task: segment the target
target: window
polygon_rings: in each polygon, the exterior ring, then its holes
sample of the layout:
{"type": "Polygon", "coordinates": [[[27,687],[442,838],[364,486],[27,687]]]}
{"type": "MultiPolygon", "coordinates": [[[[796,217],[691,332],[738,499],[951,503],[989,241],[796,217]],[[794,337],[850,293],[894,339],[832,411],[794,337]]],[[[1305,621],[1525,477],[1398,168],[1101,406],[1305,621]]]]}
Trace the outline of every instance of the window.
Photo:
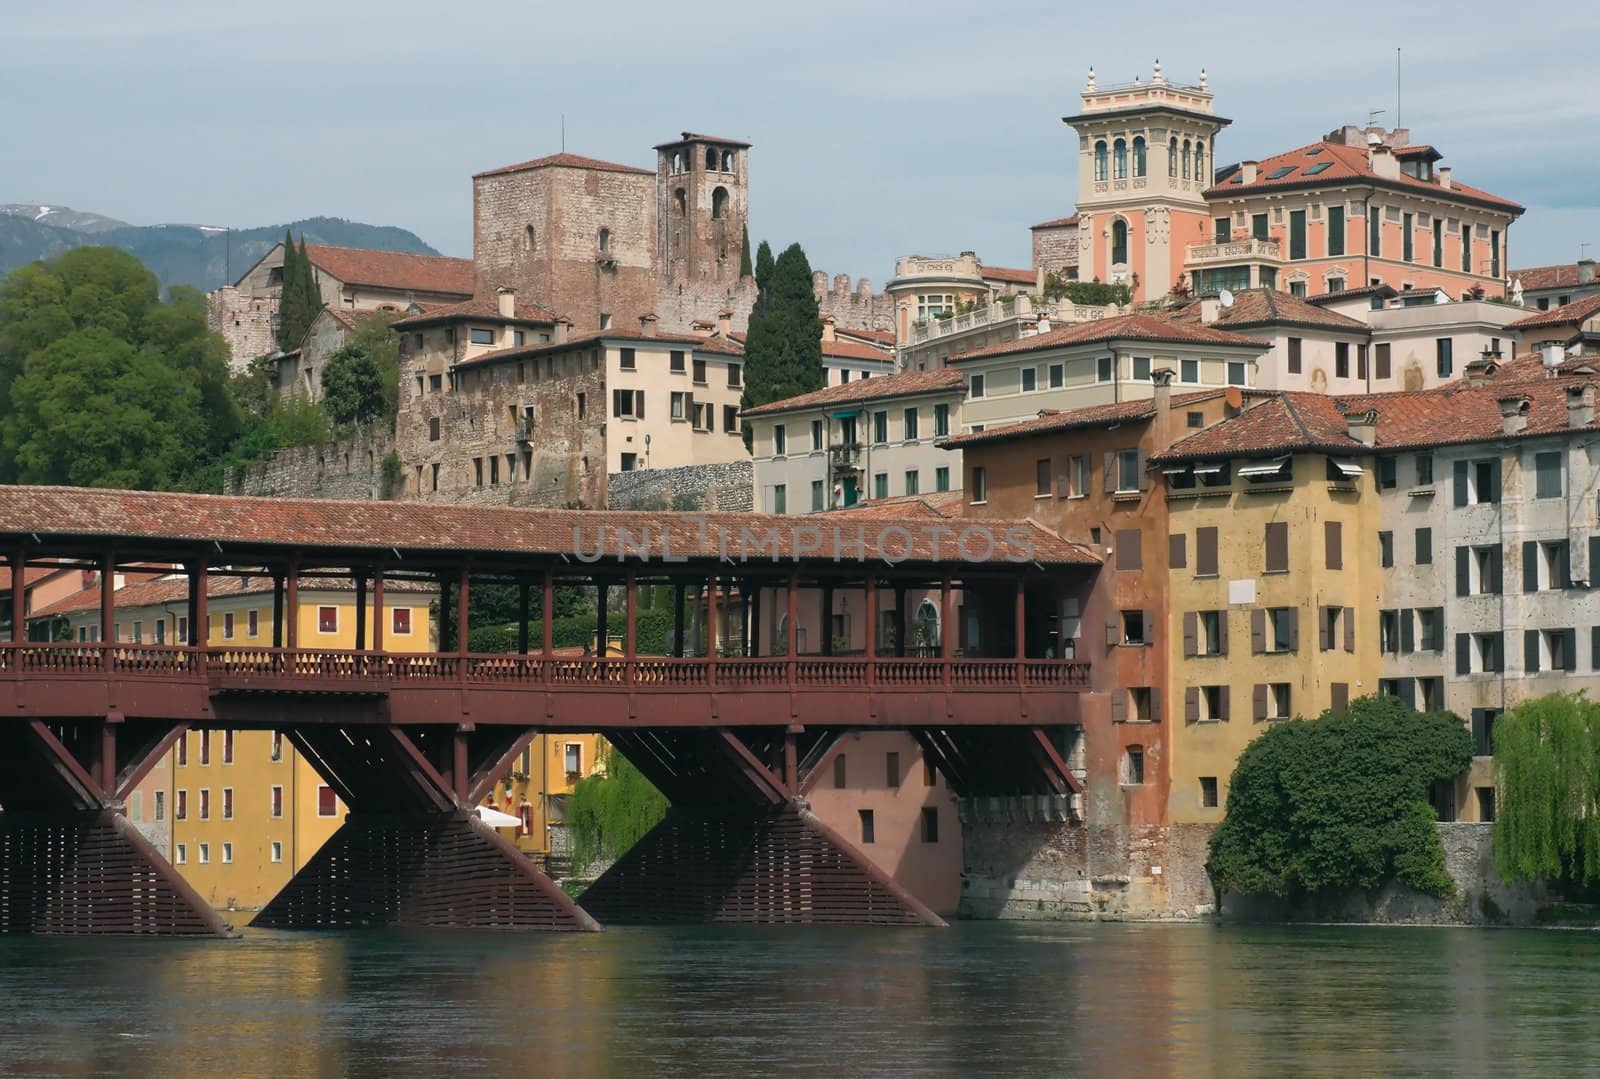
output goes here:
{"type": "Polygon", "coordinates": [[[885,499],[889,496],[888,473],[884,472],[874,473],[873,480],[874,499],[885,499]]]}
{"type": "MultiPolygon", "coordinates": [[[[1418,629],[1418,651],[1442,653],[1445,647],[1444,632],[1444,609],[1440,607],[1418,609],[1414,612],[1418,629]]],[[[1404,631],[1410,627],[1402,627],[1402,646],[1406,643],[1404,639],[1408,634],[1404,631]]]]}
{"type": "Polygon", "coordinates": [[[1328,277],[1326,283],[1326,292],[1331,294],[1344,291],[1347,287],[1346,280],[1341,277],[1328,277]]]}
{"type": "Polygon", "coordinates": [[[270,858],[273,863],[281,863],[283,859],[283,846],[281,841],[272,841],[270,845],[270,858]]]}
{"type": "Polygon", "coordinates": [[[272,818],[281,818],[283,815],[283,787],[280,785],[275,785],[271,787],[270,802],[270,813],[272,818]]]}
{"type": "Polygon", "coordinates": [[[1287,340],[1287,369],[1289,374],[1299,374],[1303,373],[1302,339],[1290,336],[1287,340]]]}
{"type": "Polygon", "coordinates": [[[1303,260],[1307,257],[1306,234],[1306,212],[1302,210],[1292,210],[1289,215],[1289,260],[1303,260]]]}
{"type": "Polygon", "coordinates": [[[1571,671],[1576,669],[1576,633],[1574,629],[1539,630],[1529,629],[1524,631],[1524,668],[1526,673],[1533,674],[1542,671],[1571,671]]]}
{"type": "Polygon", "coordinates": [[[1185,615],[1185,655],[1191,655],[1208,657],[1225,655],[1227,651],[1227,610],[1206,610],[1185,615]]]}
{"type": "Polygon", "coordinates": [[[1390,568],[1394,566],[1393,531],[1380,531],[1378,535],[1380,562],[1381,567],[1390,568]]]}
{"type": "Polygon", "coordinates": [[[207,843],[200,843],[197,845],[198,861],[201,864],[209,864],[210,860],[210,845],[207,843]]]}
{"type": "Polygon", "coordinates": [[[1114,358],[1110,356],[1102,356],[1096,360],[1096,381],[1102,383],[1111,382],[1114,377],[1114,358]]]}
{"type": "Polygon", "coordinates": [[[1562,497],[1562,454],[1558,451],[1538,452],[1535,456],[1536,486],[1535,497],[1541,499],[1562,497]]]}
{"type": "Polygon", "coordinates": [[[1090,475],[1089,455],[1079,454],[1071,457],[1067,463],[1066,488],[1066,497],[1073,498],[1085,497],[1089,493],[1090,475]]]}
{"type": "Polygon", "coordinates": [[[1370,205],[1367,212],[1368,227],[1368,245],[1367,254],[1374,257],[1381,257],[1382,249],[1381,241],[1382,237],[1382,217],[1380,208],[1374,205],[1370,205]]]}
{"type": "Polygon", "coordinates": [[[469,340],[471,344],[480,345],[492,345],[494,342],[494,331],[491,329],[474,327],[469,329],[469,340]]]}
{"type": "Polygon", "coordinates": [[[1051,494],[1052,482],[1052,475],[1051,460],[1047,458],[1041,458],[1036,461],[1036,498],[1045,498],[1051,494]]]}
{"type": "Polygon", "coordinates": [[[1417,528],[1415,532],[1415,549],[1414,560],[1417,565],[1431,565],[1433,558],[1432,551],[1431,528],[1417,528]]]}
{"type": "Polygon", "coordinates": [[[223,619],[223,639],[228,640],[234,639],[235,634],[235,617],[234,612],[224,612],[223,619]]]}
{"type": "Polygon", "coordinates": [[[1391,378],[1392,369],[1391,364],[1391,344],[1383,343],[1375,346],[1374,377],[1380,380],[1386,380],[1391,378]]]}
{"type": "Polygon", "coordinates": [[[1397,485],[1397,460],[1393,457],[1386,456],[1377,458],[1375,466],[1375,474],[1378,490],[1387,490],[1394,489],[1397,485]]]}
{"type": "Polygon", "coordinates": [[[180,843],[175,846],[175,864],[182,865],[187,863],[187,845],[180,843]]]}
{"type": "Polygon", "coordinates": [[[950,433],[949,412],[949,404],[935,404],[933,408],[934,426],[934,437],[946,437],[950,433]]]}
{"type": "Polygon", "coordinates": [[[1242,386],[1246,385],[1246,364],[1242,361],[1227,361],[1227,385],[1242,386]]]}
{"type": "Polygon", "coordinates": [[[209,788],[201,788],[198,793],[199,795],[198,810],[198,818],[203,821],[210,819],[210,809],[209,788]]]}
{"type": "Polygon", "coordinates": [[[283,757],[283,738],[281,732],[273,732],[271,738],[270,760],[274,762],[282,761],[283,757]]]}
{"type": "Polygon", "coordinates": [[[1051,389],[1057,389],[1064,387],[1064,364],[1060,363],[1053,363],[1048,365],[1048,384],[1051,389]]]}
{"type": "Polygon", "coordinates": [[[333,790],[329,785],[318,785],[317,794],[318,817],[331,817],[336,815],[336,798],[333,790]]]}
{"type": "Polygon", "coordinates": [[[772,487],[769,512],[781,515],[787,513],[787,491],[786,484],[777,484],[772,487]]]}
{"type": "Polygon", "coordinates": [[[1178,174],[1179,152],[1178,141],[1176,137],[1172,137],[1169,141],[1168,172],[1169,177],[1173,178],[1177,178],[1178,174]]]}
{"type": "Polygon", "coordinates": [[[1266,608],[1266,626],[1268,634],[1264,651],[1274,653],[1292,652],[1297,650],[1298,636],[1298,609],[1289,607],[1266,608]]]}
{"type": "Polygon", "coordinates": [[[987,500],[986,468],[979,466],[974,466],[971,471],[971,504],[985,504],[987,500]]]}
{"type": "Polygon", "coordinates": [[[1483,546],[1473,547],[1461,546],[1456,548],[1456,596],[1487,594],[1499,594],[1502,589],[1502,554],[1500,546],[1483,546]]]}
{"type": "Polygon", "coordinates": [[[1219,805],[1218,782],[1217,777],[1211,776],[1199,777],[1201,805],[1204,808],[1215,808],[1219,805]]]}
{"type": "Polygon", "coordinates": [[[333,634],[338,632],[338,608],[333,606],[318,606],[318,632],[324,634],[333,634]]]}
{"type": "Polygon", "coordinates": [[[1144,781],[1144,752],[1141,746],[1130,746],[1124,752],[1122,774],[1122,785],[1142,785],[1144,781]]]}
{"type": "Polygon", "coordinates": [[[1136,492],[1141,489],[1142,475],[1139,466],[1139,454],[1137,450],[1130,449],[1115,452],[1115,483],[1114,492],[1119,493],[1136,492]]]}
{"type": "Polygon", "coordinates": [[[631,347],[624,347],[619,350],[619,365],[621,370],[628,371],[632,371],[636,370],[636,350],[631,347]]]}
{"type": "Polygon", "coordinates": [[[858,811],[862,844],[870,844],[875,842],[875,830],[874,811],[864,809],[858,811]]]}
{"type": "Polygon", "coordinates": [[[1498,279],[1501,275],[1500,247],[1499,238],[1501,233],[1497,230],[1490,230],[1490,266],[1488,276],[1498,279]]]}
{"type": "Polygon", "coordinates": [[[974,398],[981,398],[985,396],[985,375],[980,373],[975,373],[969,376],[969,395],[974,398]]]}
{"type": "Polygon", "coordinates": [[[1286,720],[1292,717],[1291,683],[1271,683],[1258,687],[1257,692],[1265,689],[1264,700],[1258,697],[1258,701],[1264,706],[1257,709],[1263,713],[1258,717],[1267,720],[1286,720]]]}
{"type": "Polygon", "coordinates": [[[707,360],[696,358],[692,362],[692,379],[695,384],[703,385],[707,384],[707,360]]]}
{"type": "Polygon", "coordinates": [[[823,480],[812,480],[811,485],[811,512],[822,512],[825,508],[825,486],[823,480]]]}
{"type": "Polygon", "coordinates": [[[1098,140],[1094,146],[1094,175],[1097,182],[1107,182],[1109,172],[1108,163],[1108,148],[1105,140],[1098,140]]]}
{"type": "Polygon", "coordinates": [[[921,838],[923,843],[939,843],[939,819],[937,807],[924,807],[921,811],[921,838]]]}
{"type": "Polygon", "coordinates": [[[1456,461],[1454,468],[1454,502],[1457,507],[1472,504],[1497,503],[1500,499],[1500,461],[1494,458],[1469,461],[1456,461]]]}
{"type": "Polygon", "coordinates": [[[786,427],[784,424],[775,424],[772,429],[773,456],[778,457],[785,456],[787,452],[786,427]]]}
{"type": "Polygon", "coordinates": [[[1438,377],[1442,379],[1451,377],[1453,370],[1453,338],[1438,338],[1436,342],[1436,364],[1438,377]]]}
{"type": "Polygon", "coordinates": [[[1194,384],[1199,383],[1199,373],[1198,360],[1193,358],[1185,358],[1180,360],[1180,379],[1183,383],[1194,384]]]}
{"type": "Polygon", "coordinates": [[[644,419],[644,390],[620,389],[613,389],[612,400],[612,415],[615,417],[644,419]]]}
{"type": "Polygon", "coordinates": [[[1128,174],[1128,162],[1127,143],[1123,138],[1117,138],[1113,144],[1113,178],[1120,180],[1126,179],[1128,174]]]}
{"type": "MultiPolygon", "coordinates": [[[[723,428],[725,433],[740,434],[737,407],[733,405],[723,405],[723,428]]],[[[816,448],[821,449],[819,442],[816,448]]]]}
{"type": "Polygon", "coordinates": [[[1146,635],[1148,629],[1153,628],[1148,625],[1146,612],[1142,610],[1123,610],[1121,614],[1121,644],[1125,646],[1143,646],[1150,643],[1146,635]]]}
{"type": "Polygon", "coordinates": [[[939,492],[945,492],[950,490],[950,471],[948,466],[938,466],[935,470],[935,490],[939,492]]]}
{"type": "Polygon", "coordinates": [[[1111,261],[1114,266],[1128,263],[1128,226],[1125,220],[1118,218],[1113,221],[1111,233],[1111,261]]]}
{"type": "Polygon", "coordinates": [[[233,818],[233,788],[225,786],[222,790],[222,819],[228,820],[233,818]]]}
{"type": "Polygon", "coordinates": [[[428,420],[428,433],[429,441],[439,441],[441,436],[441,420],[437,417],[433,417],[428,420]]]}
{"type": "Polygon", "coordinates": [[[874,412],[872,416],[873,430],[873,444],[884,444],[888,442],[888,411],[880,410],[874,412]]]}
{"type": "Polygon", "coordinates": [[[175,792],[174,819],[181,821],[187,819],[187,791],[184,789],[180,789],[175,792]]]}
{"type": "MultiPolygon", "coordinates": [[[[1328,206],[1326,218],[1327,252],[1328,256],[1337,256],[1345,254],[1345,209],[1343,205],[1328,206]]],[[[1330,292],[1339,290],[1333,289],[1331,280],[1327,288],[1330,292]]]]}
{"type": "Polygon", "coordinates": [[[210,731],[202,731],[200,734],[200,765],[205,766],[210,764],[210,731]]]}
{"type": "Polygon", "coordinates": [[[1218,556],[1218,530],[1214,525],[1196,529],[1195,544],[1195,577],[1215,577],[1219,575],[1218,556]]]}
{"type": "Polygon", "coordinates": [[[1037,388],[1037,369],[1032,367],[1025,367],[1020,370],[1020,387],[1022,392],[1034,392],[1037,388]]]}
{"type": "Polygon", "coordinates": [[[1265,527],[1265,573],[1280,573],[1288,571],[1288,522],[1268,522],[1265,527]]]}
{"type": "Polygon", "coordinates": [[[1567,540],[1539,542],[1530,540],[1522,543],[1523,591],[1528,592],[1563,589],[1569,586],[1569,549],[1567,540]]]}
{"type": "MultiPolygon", "coordinates": [[[[258,610],[252,609],[247,612],[247,636],[254,637],[258,635],[259,631],[259,614],[258,610]]],[[[157,636],[159,640],[163,634],[160,632],[162,624],[158,623],[158,631],[157,636]]]]}
{"type": "Polygon", "coordinates": [[[903,428],[902,437],[905,442],[917,441],[919,435],[918,409],[914,408],[906,408],[903,413],[903,428]]]}
{"type": "Polygon", "coordinates": [[[581,392],[576,394],[576,410],[577,416],[580,420],[586,418],[586,393],[581,392]]]}
{"type": "Polygon", "coordinates": [[[166,807],[165,791],[158,790],[154,792],[154,821],[162,821],[165,819],[166,807]]]}

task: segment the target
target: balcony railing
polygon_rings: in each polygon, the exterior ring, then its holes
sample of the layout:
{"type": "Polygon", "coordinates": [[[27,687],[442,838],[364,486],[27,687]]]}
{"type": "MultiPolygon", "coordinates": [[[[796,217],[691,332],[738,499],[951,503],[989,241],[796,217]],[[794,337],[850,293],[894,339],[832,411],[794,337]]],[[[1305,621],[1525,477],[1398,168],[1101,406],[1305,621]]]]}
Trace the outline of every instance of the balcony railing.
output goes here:
{"type": "Polygon", "coordinates": [[[1226,261],[1261,261],[1282,262],[1281,247],[1278,241],[1258,238],[1249,238],[1219,243],[1192,244],[1186,245],[1185,256],[1188,265],[1202,265],[1226,261]]]}
{"type": "Polygon", "coordinates": [[[869,687],[881,690],[1077,690],[1088,686],[1089,664],[1055,659],[823,656],[733,658],[617,657],[550,658],[519,654],[407,654],[346,650],[199,648],[177,646],[21,643],[0,643],[0,679],[130,678],[208,684],[213,691],[290,689],[316,683],[355,692],[377,692],[436,684],[560,690],[579,688],[667,693],[715,688],[793,690],[869,687]]]}
{"type": "Polygon", "coordinates": [[[854,471],[860,468],[863,449],[862,444],[858,442],[835,443],[829,447],[830,467],[836,471],[854,471]]]}

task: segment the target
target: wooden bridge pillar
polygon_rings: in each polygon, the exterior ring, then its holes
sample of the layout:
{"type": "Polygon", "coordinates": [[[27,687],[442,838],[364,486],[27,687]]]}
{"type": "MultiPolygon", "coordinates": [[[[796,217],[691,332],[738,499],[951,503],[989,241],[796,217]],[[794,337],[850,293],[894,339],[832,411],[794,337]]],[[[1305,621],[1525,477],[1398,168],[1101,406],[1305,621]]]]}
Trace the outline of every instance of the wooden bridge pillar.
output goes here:
{"type": "Polygon", "coordinates": [[[183,724],[128,719],[113,716],[48,723],[38,720],[0,725],[0,880],[0,934],[229,935],[230,929],[124,815],[122,802],[186,729],[183,724]]]}

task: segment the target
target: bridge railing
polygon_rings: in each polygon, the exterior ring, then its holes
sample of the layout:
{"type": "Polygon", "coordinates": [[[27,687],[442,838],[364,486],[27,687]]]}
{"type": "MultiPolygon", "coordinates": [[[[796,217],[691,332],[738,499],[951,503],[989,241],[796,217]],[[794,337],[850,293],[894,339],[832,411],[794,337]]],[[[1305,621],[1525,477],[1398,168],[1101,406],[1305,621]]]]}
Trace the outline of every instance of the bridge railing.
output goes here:
{"type": "Polygon", "coordinates": [[[556,657],[516,654],[402,654],[373,651],[70,643],[0,642],[0,677],[126,677],[268,686],[275,682],[372,683],[381,688],[388,684],[447,683],[559,688],[581,686],[626,688],[642,692],[714,688],[842,688],[987,690],[1004,688],[1072,690],[1088,686],[1089,665],[1067,660],[861,656],[737,657],[556,657]]]}

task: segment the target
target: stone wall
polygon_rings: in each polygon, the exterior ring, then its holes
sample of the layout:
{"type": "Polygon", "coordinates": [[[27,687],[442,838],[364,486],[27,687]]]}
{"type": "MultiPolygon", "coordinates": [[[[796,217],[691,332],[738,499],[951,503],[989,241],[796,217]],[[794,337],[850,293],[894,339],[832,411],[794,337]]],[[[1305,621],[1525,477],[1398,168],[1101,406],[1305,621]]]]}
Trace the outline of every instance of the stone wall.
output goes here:
{"type": "Polygon", "coordinates": [[[221,334],[230,347],[230,369],[242,372],[255,358],[278,352],[275,338],[278,302],[274,296],[252,296],[233,286],[223,286],[208,294],[208,320],[210,328],[221,334]]]}
{"type": "Polygon", "coordinates": [[[849,276],[841,274],[830,279],[821,270],[813,272],[813,291],[819,304],[819,315],[835,317],[837,329],[869,329],[895,331],[894,300],[886,294],[875,294],[868,279],[862,278],[852,287],[849,276]]]}
{"type": "Polygon", "coordinates": [[[745,461],[612,473],[608,477],[607,505],[609,509],[716,510],[724,512],[749,512],[753,507],[753,462],[745,461]]]}
{"type": "Polygon", "coordinates": [[[1032,233],[1032,265],[1049,272],[1067,271],[1066,277],[1076,277],[1079,260],[1079,237],[1076,222],[1070,225],[1046,228],[1033,228],[1032,233]]]}
{"type": "Polygon", "coordinates": [[[382,496],[382,461],[395,445],[389,432],[364,432],[347,440],[281,450],[225,477],[224,490],[228,493],[264,497],[375,500],[382,496]]]}

